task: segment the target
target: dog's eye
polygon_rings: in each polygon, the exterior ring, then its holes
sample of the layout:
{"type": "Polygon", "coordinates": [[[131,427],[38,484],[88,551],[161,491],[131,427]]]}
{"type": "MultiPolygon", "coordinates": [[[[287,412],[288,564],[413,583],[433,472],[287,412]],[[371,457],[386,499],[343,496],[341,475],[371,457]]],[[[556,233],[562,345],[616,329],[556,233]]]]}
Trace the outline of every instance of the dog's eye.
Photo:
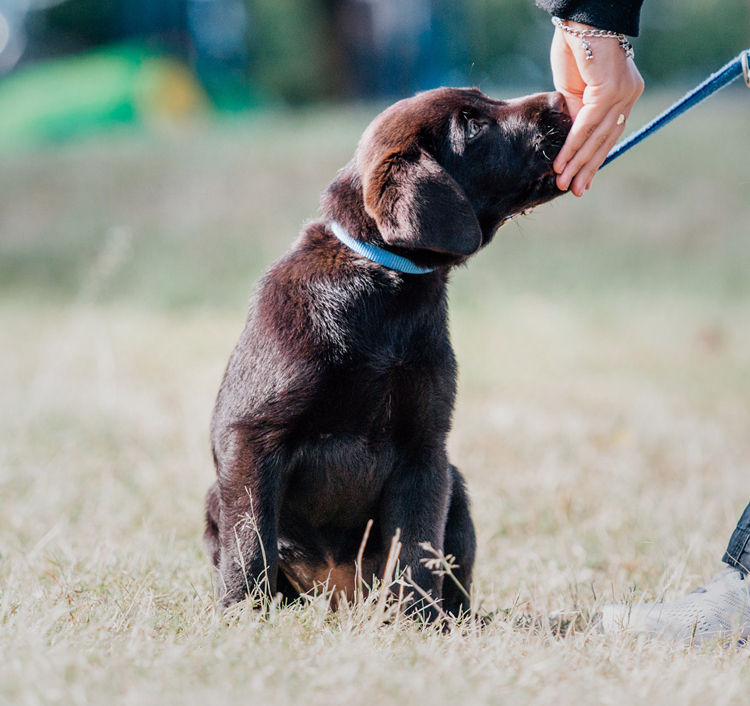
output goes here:
{"type": "Polygon", "coordinates": [[[484,125],[478,121],[473,119],[470,119],[467,124],[467,139],[471,140],[477,136],[481,132],[484,125]]]}

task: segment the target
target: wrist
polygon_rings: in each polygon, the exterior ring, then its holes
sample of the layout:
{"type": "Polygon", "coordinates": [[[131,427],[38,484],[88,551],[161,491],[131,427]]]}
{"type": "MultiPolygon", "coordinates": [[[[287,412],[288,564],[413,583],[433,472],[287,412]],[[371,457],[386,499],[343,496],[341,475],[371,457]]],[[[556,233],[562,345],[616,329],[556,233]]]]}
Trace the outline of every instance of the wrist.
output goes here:
{"type": "Polygon", "coordinates": [[[580,47],[584,50],[587,61],[594,58],[591,42],[595,41],[601,44],[600,40],[617,40],[626,58],[630,59],[634,59],[634,50],[627,37],[623,34],[607,30],[603,30],[587,25],[571,21],[562,20],[557,17],[552,17],[552,22],[560,33],[568,40],[575,36],[580,42],[580,47]]]}
{"type": "Polygon", "coordinates": [[[594,26],[577,22],[570,20],[561,20],[565,25],[572,29],[583,32],[588,31],[595,31],[601,29],[594,26]]]}

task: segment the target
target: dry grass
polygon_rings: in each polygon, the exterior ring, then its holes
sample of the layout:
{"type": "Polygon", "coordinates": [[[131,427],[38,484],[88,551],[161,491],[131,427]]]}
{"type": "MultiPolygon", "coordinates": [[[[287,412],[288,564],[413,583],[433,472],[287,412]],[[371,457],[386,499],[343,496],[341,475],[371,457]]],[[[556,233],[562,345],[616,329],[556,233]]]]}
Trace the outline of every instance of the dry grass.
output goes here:
{"type": "MultiPolygon", "coordinates": [[[[162,178],[138,167],[132,144],[88,148],[83,158],[69,148],[17,162],[22,184],[0,204],[4,227],[22,220],[14,206],[25,183],[25,203],[40,203],[61,165],[79,164],[80,190],[70,196],[68,223],[90,212],[91,192],[101,188],[98,166],[103,151],[114,175],[134,170],[144,178],[137,216],[129,224],[121,213],[91,217],[102,229],[57,244],[79,266],[75,287],[8,284],[0,314],[0,704],[269,703],[273,704],[468,703],[737,703],[750,689],[748,652],[716,646],[690,651],[595,633],[588,620],[602,601],[678,596],[712,575],[739,513],[750,498],[750,293],[746,188],[750,179],[746,159],[750,132],[703,146],[693,138],[711,124],[698,116],[654,146],[655,157],[642,177],[633,162],[614,165],[584,202],[565,200],[510,231],[455,278],[453,328],[462,377],[450,456],[468,476],[479,538],[475,601],[488,620],[483,630],[468,621],[448,635],[401,620],[382,623],[372,603],[331,614],[319,602],[218,616],[212,598],[211,574],[200,544],[203,493],[213,477],[206,428],[223,367],[241,328],[245,282],[230,277],[220,307],[174,307],[161,279],[189,286],[161,269],[148,279],[145,232],[160,232],[169,207],[155,208],[147,187],[162,178]],[[564,610],[570,630],[551,630],[546,615],[564,610]],[[691,145],[691,156],[669,154],[668,139],[691,145]],[[709,192],[722,202],[709,208],[696,195],[709,192]],[[525,612],[543,618],[531,628],[522,620],[525,612]],[[151,294],[132,299],[133,281],[151,294]]],[[[34,248],[61,234],[38,212],[4,247],[33,273],[34,248]]],[[[228,248],[237,247],[244,206],[237,213],[209,215],[184,240],[197,268],[217,221],[229,220],[228,248]]],[[[276,177],[280,204],[302,191],[312,204],[320,185],[276,177]]],[[[747,125],[746,110],[731,102],[717,104],[728,132],[747,125]]],[[[199,180],[204,155],[174,171],[174,181],[199,180]]],[[[251,267],[259,269],[291,234],[272,237],[251,267]]],[[[272,149],[251,131],[239,133],[253,156],[272,149]]],[[[354,117],[336,154],[349,150],[362,118],[354,117]]],[[[229,149],[219,152],[217,174],[236,162],[229,149]]],[[[266,230],[249,236],[254,244],[280,224],[266,215],[266,230]]],[[[299,171],[309,170],[319,155],[312,146],[299,171]]],[[[197,285],[199,292],[211,291],[215,273],[197,285]]],[[[156,149],[180,155],[180,140],[156,149]]],[[[292,157],[276,155],[284,174],[292,157]]]]}

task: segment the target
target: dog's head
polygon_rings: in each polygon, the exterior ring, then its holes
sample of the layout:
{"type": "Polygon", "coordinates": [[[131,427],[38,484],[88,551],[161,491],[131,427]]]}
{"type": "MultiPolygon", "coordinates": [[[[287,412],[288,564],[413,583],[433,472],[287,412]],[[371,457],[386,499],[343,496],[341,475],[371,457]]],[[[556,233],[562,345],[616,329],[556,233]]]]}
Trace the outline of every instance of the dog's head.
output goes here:
{"type": "Polygon", "coordinates": [[[361,185],[365,213],[374,221],[385,244],[417,261],[451,265],[464,259],[488,243],[506,217],[549,200],[563,193],[556,186],[552,164],[572,124],[561,93],[546,93],[509,101],[492,100],[476,89],[439,88],[396,103],[374,119],[362,137],[354,161],[361,185]]]}

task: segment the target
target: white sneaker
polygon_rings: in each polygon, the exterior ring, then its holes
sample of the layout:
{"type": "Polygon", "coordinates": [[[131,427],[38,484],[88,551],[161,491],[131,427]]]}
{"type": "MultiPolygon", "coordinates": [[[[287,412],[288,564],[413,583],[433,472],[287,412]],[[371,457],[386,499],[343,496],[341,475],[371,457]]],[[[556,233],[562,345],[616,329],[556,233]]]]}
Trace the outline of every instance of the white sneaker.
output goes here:
{"type": "Polygon", "coordinates": [[[697,645],[710,640],[725,638],[747,639],[750,635],[750,598],[748,594],[750,579],[746,580],[743,572],[733,567],[728,567],[715,574],[711,581],[681,599],[666,603],[649,603],[630,605],[603,605],[597,616],[597,622],[602,632],[615,632],[628,629],[635,632],[646,633],[665,640],[697,645]]]}

